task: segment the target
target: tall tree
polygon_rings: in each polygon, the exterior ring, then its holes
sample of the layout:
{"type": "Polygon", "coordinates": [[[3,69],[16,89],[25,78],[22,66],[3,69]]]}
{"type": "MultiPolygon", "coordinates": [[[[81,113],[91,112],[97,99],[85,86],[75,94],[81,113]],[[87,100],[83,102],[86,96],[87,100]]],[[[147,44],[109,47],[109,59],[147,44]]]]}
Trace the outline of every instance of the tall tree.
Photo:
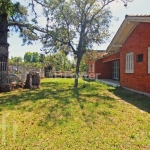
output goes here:
{"type": "MultiPolygon", "coordinates": [[[[108,30],[109,24],[112,17],[110,10],[107,7],[108,4],[115,1],[120,1],[118,0],[29,0],[29,5],[32,9],[35,15],[31,20],[31,23],[28,19],[28,13],[27,8],[23,7],[18,2],[14,3],[10,0],[1,0],[0,3],[0,61],[7,64],[0,69],[2,73],[3,71],[4,76],[0,80],[0,85],[8,83],[8,48],[9,44],[7,42],[7,36],[8,28],[14,31],[19,31],[21,39],[23,37],[23,44],[31,44],[33,40],[37,40],[39,38],[38,33],[42,32],[44,35],[40,38],[44,45],[44,49],[47,53],[47,47],[49,50],[51,46],[56,52],[61,46],[65,46],[67,50],[71,51],[77,56],[76,71],[75,86],[78,86],[78,82],[79,66],[83,55],[89,47],[91,48],[94,43],[99,44],[103,43],[107,39],[109,35],[108,30]],[[37,18],[38,16],[36,11],[35,13],[35,7],[37,3],[43,7],[43,13],[47,19],[47,24],[45,28],[38,26],[37,18]]],[[[119,0],[124,2],[126,7],[126,3],[132,0],[119,0]]]]}
{"type": "Polygon", "coordinates": [[[40,56],[38,52],[33,52],[32,55],[32,62],[36,63],[39,62],[40,58],[40,56]]]}
{"type": "MultiPolygon", "coordinates": [[[[1,0],[0,3],[0,86],[6,84],[4,85],[8,85],[9,84],[8,65],[8,49],[9,45],[7,42],[7,36],[10,28],[10,31],[15,31],[20,33],[20,37],[23,38],[23,43],[26,44],[31,44],[33,40],[37,40],[38,38],[37,34],[39,33],[37,32],[44,32],[44,29],[40,28],[37,24],[35,17],[34,16],[31,23],[27,18],[28,17],[28,13],[27,9],[18,2],[14,3],[10,0],[1,0]]],[[[32,0],[30,0],[31,2],[32,4],[32,0]]],[[[35,15],[36,17],[36,12],[35,15]]]]}
{"type": "Polygon", "coordinates": [[[24,56],[24,62],[32,62],[32,52],[26,52],[24,56]]]}
{"type": "MultiPolygon", "coordinates": [[[[43,34],[42,40],[43,46],[44,44],[43,50],[47,52],[51,50],[50,48],[54,49],[61,49],[61,46],[65,46],[70,49],[71,52],[73,52],[77,59],[76,64],[76,75],[75,82],[74,86],[77,87],[78,85],[79,68],[81,60],[83,55],[87,50],[88,49],[92,49],[94,43],[99,45],[103,43],[108,39],[109,35],[109,31],[108,31],[112,16],[111,12],[108,6],[111,2],[114,2],[118,0],[60,0],[51,1],[47,0],[40,0],[40,4],[43,6],[43,11],[47,19],[48,24],[47,25],[47,34],[43,34]]],[[[131,0],[119,0],[124,2],[124,3],[126,7],[126,3],[131,0]]],[[[33,1],[39,2],[39,1],[35,0],[33,1]]]]}
{"type": "Polygon", "coordinates": [[[8,75],[8,46],[9,46],[7,42],[7,34],[8,30],[7,28],[8,24],[7,19],[7,13],[9,13],[9,9],[11,8],[11,4],[9,0],[7,2],[6,0],[4,1],[2,0],[0,3],[0,85],[5,84],[7,84],[9,82],[8,75]]]}
{"type": "Polygon", "coordinates": [[[40,54],[37,52],[26,52],[24,56],[24,62],[36,63],[40,61],[40,54]]]}
{"type": "Polygon", "coordinates": [[[85,54],[84,54],[81,61],[80,66],[80,71],[83,72],[87,72],[88,70],[88,63],[87,65],[85,58],[86,60],[85,56],[86,58],[85,54]]]}
{"type": "Polygon", "coordinates": [[[67,57],[63,51],[60,51],[51,55],[47,55],[44,60],[45,64],[48,64],[54,67],[56,69],[54,70],[65,71],[69,71],[71,67],[71,63],[69,59],[67,57]]]}

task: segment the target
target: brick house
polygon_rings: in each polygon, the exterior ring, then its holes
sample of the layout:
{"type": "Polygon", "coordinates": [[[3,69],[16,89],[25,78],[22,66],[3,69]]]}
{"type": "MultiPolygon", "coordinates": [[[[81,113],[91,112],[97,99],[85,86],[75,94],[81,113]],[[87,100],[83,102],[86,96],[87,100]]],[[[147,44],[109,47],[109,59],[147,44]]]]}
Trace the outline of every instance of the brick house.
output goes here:
{"type": "Polygon", "coordinates": [[[88,61],[89,67],[88,73],[89,77],[92,77],[100,79],[110,79],[119,80],[122,87],[124,87],[145,93],[150,93],[150,16],[147,15],[143,16],[130,16],[126,15],[124,20],[113,39],[106,50],[106,54],[104,55],[99,59],[95,61],[88,61]]]}

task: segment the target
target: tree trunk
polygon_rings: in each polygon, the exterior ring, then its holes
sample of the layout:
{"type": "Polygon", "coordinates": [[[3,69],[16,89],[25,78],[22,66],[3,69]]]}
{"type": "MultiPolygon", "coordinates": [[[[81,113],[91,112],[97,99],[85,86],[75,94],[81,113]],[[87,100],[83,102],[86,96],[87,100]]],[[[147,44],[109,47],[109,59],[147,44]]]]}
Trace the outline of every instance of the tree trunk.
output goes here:
{"type": "Polygon", "coordinates": [[[81,63],[82,55],[81,57],[77,57],[76,70],[76,74],[75,78],[74,87],[78,87],[78,83],[79,73],[80,61],[81,63]]]}
{"type": "MultiPolygon", "coordinates": [[[[7,35],[8,29],[7,14],[0,14],[0,65],[1,63],[0,68],[0,87],[1,87],[0,89],[3,89],[3,84],[4,86],[5,88],[9,83],[8,65],[8,46],[9,44],[7,42],[7,35]]],[[[5,91],[7,91],[6,88],[5,91]]],[[[8,90],[9,92],[9,89],[8,90]]]]}

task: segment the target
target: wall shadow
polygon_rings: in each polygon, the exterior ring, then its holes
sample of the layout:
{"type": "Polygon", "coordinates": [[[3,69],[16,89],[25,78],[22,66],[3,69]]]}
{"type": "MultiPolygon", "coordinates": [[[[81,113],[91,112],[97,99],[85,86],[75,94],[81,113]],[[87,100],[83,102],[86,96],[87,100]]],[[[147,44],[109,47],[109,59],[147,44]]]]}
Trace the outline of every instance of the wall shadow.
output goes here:
{"type": "Polygon", "coordinates": [[[109,89],[109,91],[113,93],[113,94],[117,96],[121,99],[135,106],[136,107],[137,107],[142,110],[147,112],[150,113],[150,97],[148,97],[144,95],[133,92],[125,89],[121,87],[118,87],[114,89],[109,89]]]}

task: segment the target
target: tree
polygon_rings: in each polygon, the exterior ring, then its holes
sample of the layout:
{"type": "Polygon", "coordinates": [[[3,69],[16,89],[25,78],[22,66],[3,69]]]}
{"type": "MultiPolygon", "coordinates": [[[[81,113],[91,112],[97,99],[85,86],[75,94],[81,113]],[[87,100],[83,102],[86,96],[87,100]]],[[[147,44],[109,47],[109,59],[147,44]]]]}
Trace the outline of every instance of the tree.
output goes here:
{"type": "MultiPolygon", "coordinates": [[[[70,49],[71,53],[72,51],[76,57],[77,61],[76,62],[76,75],[75,82],[74,86],[77,87],[78,85],[79,68],[82,57],[87,50],[88,49],[92,49],[94,43],[99,45],[105,42],[108,38],[110,36],[108,31],[112,16],[111,12],[108,6],[111,2],[118,1],[116,0],[60,0],[51,1],[45,0],[41,0],[40,3],[43,7],[43,11],[47,19],[48,24],[47,25],[47,33],[43,35],[42,40],[43,45],[44,45],[43,49],[45,52],[49,52],[51,48],[55,50],[57,49],[61,49],[61,46],[65,46],[70,49]]],[[[124,2],[125,6],[128,1],[129,0],[119,0],[124,2]]]]}
{"type": "Polygon", "coordinates": [[[17,1],[14,5],[11,1],[12,0],[1,0],[0,5],[0,41],[0,46],[2,51],[2,48],[4,52],[4,48],[7,52],[6,55],[8,55],[8,48],[9,44],[7,42],[7,32],[9,32],[9,28],[13,31],[20,32],[20,37],[24,38],[23,39],[23,43],[31,44],[32,42],[30,41],[34,40],[37,40],[38,38],[37,33],[34,32],[34,30],[39,30],[40,32],[40,28],[33,25],[33,23],[29,23],[29,20],[27,19],[28,15],[27,9],[18,2],[17,1]]]}
{"type": "MultiPolygon", "coordinates": [[[[109,24],[112,17],[110,10],[106,6],[110,3],[118,0],[29,0],[29,6],[31,6],[33,14],[33,17],[30,22],[28,19],[28,12],[26,8],[22,6],[18,2],[14,3],[10,0],[1,0],[0,3],[0,61],[5,62],[8,66],[8,48],[9,44],[7,42],[7,37],[8,27],[12,31],[19,32],[24,44],[31,44],[33,40],[39,40],[39,31],[44,34],[40,38],[44,45],[44,49],[47,53],[47,47],[49,50],[51,46],[55,52],[63,46],[68,50],[74,53],[77,57],[76,70],[75,87],[78,86],[78,82],[79,66],[83,55],[89,47],[91,48],[94,43],[99,44],[103,43],[107,39],[109,35],[108,30],[109,24]],[[35,10],[35,6],[37,3],[43,7],[43,13],[47,19],[47,24],[45,28],[38,26],[37,18],[38,16],[35,10]]],[[[9,83],[8,76],[8,67],[2,67],[5,68],[2,72],[4,77],[0,81],[0,85],[9,83]]],[[[126,3],[131,0],[120,0],[124,2],[126,7],[126,3]]]]}
{"type": "Polygon", "coordinates": [[[40,61],[40,56],[38,52],[26,52],[24,56],[24,60],[25,62],[36,63],[40,61]]]}
{"type": "Polygon", "coordinates": [[[40,56],[38,52],[33,52],[32,55],[32,62],[36,63],[39,62],[40,58],[40,56]]]}
{"type": "MultiPolygon", "coordinates": [[[[11,31],[19,32],[24,44],[32,44],[32,41],[37,40],[38,40],[38,32],[44,32],[44,29],[41,28],[37,26],[36,17],[37,14],[35,12],[35,18],[33,15],[33,19],[30,21],[26,18],[28,17],[28,13],[27,9],[18,2],[14,3],[10,0],[1,0],[0,3],[0,63],[4,65],[1,69],[0,67],[1,72],[0,73],[0,86],[6,84],[4,85],[8,85],[9,84],[8,65],[8,49],[9,45],[7,42],[7,40],[8,32],[11,31]]],[[[31,2],[31,6],[33,6],[33,2],[32,4],[31,2]]],[[[32,2],[32,0],[30,1],[32,2]]]]}
{"type": "Polygon", "coordinates": [[[26,52],[24,56],[24,62],[32,62],[32,53],[30,52],[26,52]]]}
{"type": "Polygon", "coordinates": [[[56,71],[57,70],[62,71],[66,71],[70,70],[71,66],[71,62],[70,61],[67,57],[63,51],[60,51],[51,55],[47,55],[44,60],[45,64],[48,64],[54,67],[56,71]]]}
{"type": "Polygon", "coordinates": [[[85,54],[84,54],[81,61],[80,66],[80,71],[83,72],[87,72],[88,70],[88,65],[85,60],[85,54]]]}

